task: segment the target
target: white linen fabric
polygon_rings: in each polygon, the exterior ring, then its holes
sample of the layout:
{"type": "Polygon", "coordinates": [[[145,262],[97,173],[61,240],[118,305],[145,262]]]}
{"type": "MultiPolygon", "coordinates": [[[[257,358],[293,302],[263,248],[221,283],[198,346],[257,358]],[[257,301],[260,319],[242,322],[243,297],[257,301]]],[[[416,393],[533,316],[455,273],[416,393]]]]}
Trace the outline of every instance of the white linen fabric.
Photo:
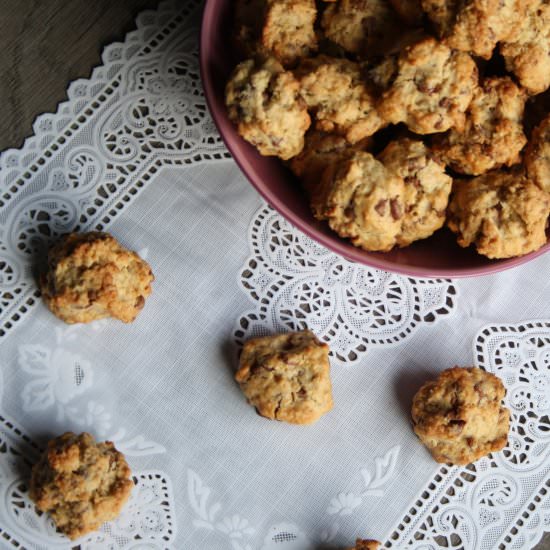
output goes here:
{"type": "Polygon", "coordinates": [[[542,257],[522,267],[490,277],[455,281],[410,279],[346,262],[299,233],[262,201],[227,154],[208,115],[198,76],[196,39],[201,6],[194,2],[169,2],[138,17],[138,30],[105,50],[104,63],[88,81],[76,81],[56,114],[38,117],[34,135],[20,151],[5,151],[0,157],[1,190],[0,213],[0,546],[32,548],[243,550],[300,550],[345,547],[358,536],[377,538],[388,548],[449,549],[531,548],[550,525],[550,325],[548,314],[550,256],[542,257]],[[149,261],[157,278],[143,312],[131,326],[107,320],[86,325],[65,326],[41,305],[32,273],[47,246],[62,232],[91,229],[106,229],[149,261]],[[110,439],[127,455],[137,485],[121,517],[73,544],[58,534],[46,516],[37,514],[28,497],[28,472],[48,438],[67,430],[92,432],[99,439],[110,439]],[[466,468],[437,465],[413,434],[408,420],[412,395],[424,381],[453,364],[479,366],[499,375],[505,382],[514,425],[507,448],[466,468]],[[249,336],[308,326],[331,345],[335,409],[313,426],[291,426],[262,419],[248,406],[233,378],[239,344],[249,336]]]}

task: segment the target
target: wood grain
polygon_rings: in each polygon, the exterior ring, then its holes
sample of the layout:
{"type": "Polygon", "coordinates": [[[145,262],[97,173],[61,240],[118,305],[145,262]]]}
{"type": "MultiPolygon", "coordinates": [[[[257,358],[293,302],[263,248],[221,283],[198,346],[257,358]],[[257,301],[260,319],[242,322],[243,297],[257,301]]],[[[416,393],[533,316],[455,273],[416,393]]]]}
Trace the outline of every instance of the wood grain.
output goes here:
{"type": "Polygon", "coordinates": [[[154,8],[159,4],[157,0],[0,0],[0,74],[1,78],[0,95],[0,151],[10,147],[20,147],[26,137],[32,134],[32,124],[38,114],[55,111],[58,103],[66,98],[66,90],[69,82],[78,78],[89,76],[92,69],[101,63],[101,53],[104,46],[115,41],[123,40],[126,33],[135,28],[135,17],[141,10],[154,8]]]}
{"type": "MultiPolygon", "coordinates": [[[[38,114],[55,111],[58,103],[66,98],[66,90],[69,83],[77,78],[88,77],[94,67],[100,64],[102,50],[105,45],[124,39],[126,33],[134,29],[136,14],[145,9],[154,9],[160,0],[0,0],[0,50],[2,54],[0,58],[0,151],[12,147],[20,147],[26,137],[32,134],[32,123],[38,114]]],[[[535,550],[550,550],[550,532],[543,539],[535,550]]]]}

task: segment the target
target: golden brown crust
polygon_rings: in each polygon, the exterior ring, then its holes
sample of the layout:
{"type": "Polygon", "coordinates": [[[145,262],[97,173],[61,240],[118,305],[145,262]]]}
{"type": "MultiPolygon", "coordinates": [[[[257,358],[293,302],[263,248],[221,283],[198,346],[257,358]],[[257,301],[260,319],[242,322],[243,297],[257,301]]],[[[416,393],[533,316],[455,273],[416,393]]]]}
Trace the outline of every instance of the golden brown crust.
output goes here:
{"type": "Polygon", "coordinates": [[[326,220],[331,228],[342,237],[349,238],[354,245],[370,251],[388,251],[396,245],[402,222],[404,207],[405,184],[401,178],[388,171],[384,165],[367,152],[357,152],[351,157],[339,163],[330,170],[325,171],[318,196],[318,204],[313,205],[315,215],[318,219],[326,220]]]}
{"type": "Polygon", "coordinates": [[[311,130],[306,134],[304,147],[301,153],[290,161],[289,165],[294,174],[300,179],[305,189],[311,197],[316,194],[321,182],[323,173],[329,166],[334,165],[340,161],[350,157],[355,151],[367,150],[372,138],[366,138],[354,144],[350,144],[344,137],[334,134],[329,134],[315,130],[311,130]]]}
{"type": "Polygon", "coordinates": [[[272,58],[265,60],[248,60],[241,63],[234,70],[226,87],[225,98],[229,116],[241,136],[255,146],[262,155],[279,157],[285,161],[301,152],[303,147],[304,135],[310,124],[310,118],[305,104],[299,94],[299,85],[292,73],[285,71],[278,61],[272,58]]]}
{"type": "Polygon", "coordinates": [[[539,94],[550,87],[550,3],[543,1],[537,1],[534,5],[530,5],[526,14],[518,18],[519,28],[504,41],[500,44],[500,50],[505,60],[507,70],[514,73],[523,87],[533,94],[539,94]]]}
{"type": "Polygon", "coordinates": [[[402,178],[405,184],[404,202],[404,212],[400,230],[396,237],[396,241],[399,246],[406,246],[417,240],[427,238],[444,225],[446,208],[448,203],[452,185],[452,178],[445,173],[445,166],[429,150],[422,141],[404,138],[390,142],[378,158],[390,172],[402,178]]]}
{"type": "Polygon", "coordinates": [[[326,37],[342,47],[349,52],[369,57],[383,54],[391,42],[400,31],[400,22],[390,4],[384,0],[341,0],[326,7],[322,17],[321,25],[326,37]]]}
{"type": "Polygon", "coordinates": [[[421,0],[423,8],[435,26],[440,36],[449,47],[465,52],[470,52],[475,55],[489,60],[497,43],[513,35],[519,22],[521,14],[525,12],[525,0],[421,0]]]}
{"type": "Polygon", "coordinates": [[[249,403],[255,407],[259,414],[265,417],[295,424],[311,424],[333,408],[333,404],[328,355],[329,351],[328,345],[319,341],[310,330],[290,333],[252,339],[245,343],[240,358],[240,367],[235,376],[249,403]]]}
{"type": "Polygon", "coordinates": [[[485,79],[475,93],[472,101],[466,113],[465,128],[461,131],[452,128],[449,133],[436,140],[434,149],[456,172],[473,175],[480,175],[492,169],[504,166],[512,166],[520,161],[520,153],[527,141],[523,131],[522,124],[526,94],[508,77],[485,79]]]}
{"type": "Polygon", "coordinates": [[[530,178],[543,190],[550,193],[550,114],[533,130],[525,155],[525,164],[529,178],[530,178]]]}
{"type": "Polygon", "coordinates": [[[107,317],[113,317],[127,323],[134,320],[143,307],[145,300],[151,293],[151,283],[154,279],[150,266],[135,253],[124,248],[109,234],[97,232],[88,233],[72,233],[63,237],[48,253],[48,271],[41,277],[40,284],[43,300],[51,311],[58,317],[67,323],[84,323],[107,317]]]}
{"type": "Polygon", "coordinates": [[[465,120],[465,112],[471,101],[477,85],[478,74],[476,65],[468,54],[454,51],[430,37],[405,48],[400,54],[397,61],[397,68],[392,84],[383,95],[379,111],[382,118],[392,123],[404,122],[412,132],[422,134],[442,132],[454,127],[462,128],[465,120]]]}
{"type": "Polygon", "coordinates": [[[473,244],[479,253],[491,258],[505,258],[523,255],[536,250],[547,242],[545,229],[550,209],[550,196],[523,175],[516,172],[508,173],[493,171],[467,181],[455,181],[452,195],[448,210],[448,226],[457,236],[457,241],[460,246],[467,247],[473,244]]]}
{"type": "Polygon", "coordinates": [[[453,367],[442,372],[436,380],[428,382],[422,386],[413,399],[412,416],[415,433],[427,447],[436,461],[462,465],[470,463],[492,452],[500,451],[506,444],[509,430],[510,412],[501,403],[505,395],[505,389],[501,381],[497,376],[474,367],[470,368],[453,367]]]}
{"type": "Polygon", "coordinates": [[[349,548],[349,550],[378,550],[381,544],[379,541],[363,539],[357,539],[354,547],[349,548]]]}
{"type": "Polygon", "coordinates": [[[364,83],[364,79],[359,65],[351,61],[322,55],[316,58],[303,60],[296,73],[300,83],[301,94],[308,106],[315,115],[317,129],[326,132],[332,132],[345,136],[350,143],[354,143],[373,134],[385,124],[378,113],[374,96],[364,83]]]}
{"type": "Polygon", "coordinates": [[[32,470],[32,476],[30,482],[30,496],[39,510],[50,515],[58,529],[70,538],[75,539],[97,529],[105,522],[115,519],[128,499],[134,484],[131,478],[131,472],[123,455],[117,451],[111,442],[96,443],[90,434],[84,433],[78,435],[68,432],[48,442],[48,447],[32,470]]]}

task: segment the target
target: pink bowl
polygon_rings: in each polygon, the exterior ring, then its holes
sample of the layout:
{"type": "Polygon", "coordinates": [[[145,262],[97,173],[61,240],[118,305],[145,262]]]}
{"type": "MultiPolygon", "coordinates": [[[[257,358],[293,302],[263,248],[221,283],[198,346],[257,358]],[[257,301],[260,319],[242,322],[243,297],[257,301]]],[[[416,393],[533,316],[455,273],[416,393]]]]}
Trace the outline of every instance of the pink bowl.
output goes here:
{"type": "Polygon", "coordinates": [[[449,230],[443,229],[430,238],[401,249],[395,249],[387,253],[374,253],[361,250],[339,237],[325,224],[314,219],[310,211],[307,200],[294,177],[279,160],[261,155],[238,135],[227,115],[224,103],[224,87],[230,73],[237,61],[234,57],[231,46],[232,0],[207,0],[204,8],[200,41],[200,67],[203,86],[210,112],[227,147],[244,174],[266,201],[294,226],[322,245],[347,259],[380,269],[418,277],[463,277],[484,275],[514,267],[531,260],[550,250],[550,242],[535,252],[519,258],[504,260],[490,260],[479,255],[471,248],[467,249],[460,248],[449,230]]]}

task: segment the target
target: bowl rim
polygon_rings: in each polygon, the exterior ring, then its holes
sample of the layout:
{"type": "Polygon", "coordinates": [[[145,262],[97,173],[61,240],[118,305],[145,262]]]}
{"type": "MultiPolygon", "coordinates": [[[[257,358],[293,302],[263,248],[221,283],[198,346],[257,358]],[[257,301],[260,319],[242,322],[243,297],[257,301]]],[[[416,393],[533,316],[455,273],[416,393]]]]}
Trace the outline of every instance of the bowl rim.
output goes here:
{"type": "Polygon", "coordinates": [[[506,259],[492,260],[483,266],[458,268],[435,268],[404,265],[375,256],[370,256],[368,252],[359,248],[348,250],[345,254],[335,248],[327,235],[318,231],[300,218],[294,215],[290,210],[269,188],[254,180],[247,168],[240,158],[230,141],[220,129],[223,115],[214,107],[215,87],[208,68],[206,53],[209,48],[209,39],[207,28],[218,0],[205,0],[202,12],[199,39],[199,67],[201,82],[209,112],[224,143],[238,167],[249,182],[267,203],[273,207],[289,223],[303,233],[335,254],[347,260],[377,269],[417,278],[449,278],[453,279],[460,278],[476,277],[495,274],[524,264],[537,258],[550,250],[550,241],[537,250],[522,256],[506,259]]]}

